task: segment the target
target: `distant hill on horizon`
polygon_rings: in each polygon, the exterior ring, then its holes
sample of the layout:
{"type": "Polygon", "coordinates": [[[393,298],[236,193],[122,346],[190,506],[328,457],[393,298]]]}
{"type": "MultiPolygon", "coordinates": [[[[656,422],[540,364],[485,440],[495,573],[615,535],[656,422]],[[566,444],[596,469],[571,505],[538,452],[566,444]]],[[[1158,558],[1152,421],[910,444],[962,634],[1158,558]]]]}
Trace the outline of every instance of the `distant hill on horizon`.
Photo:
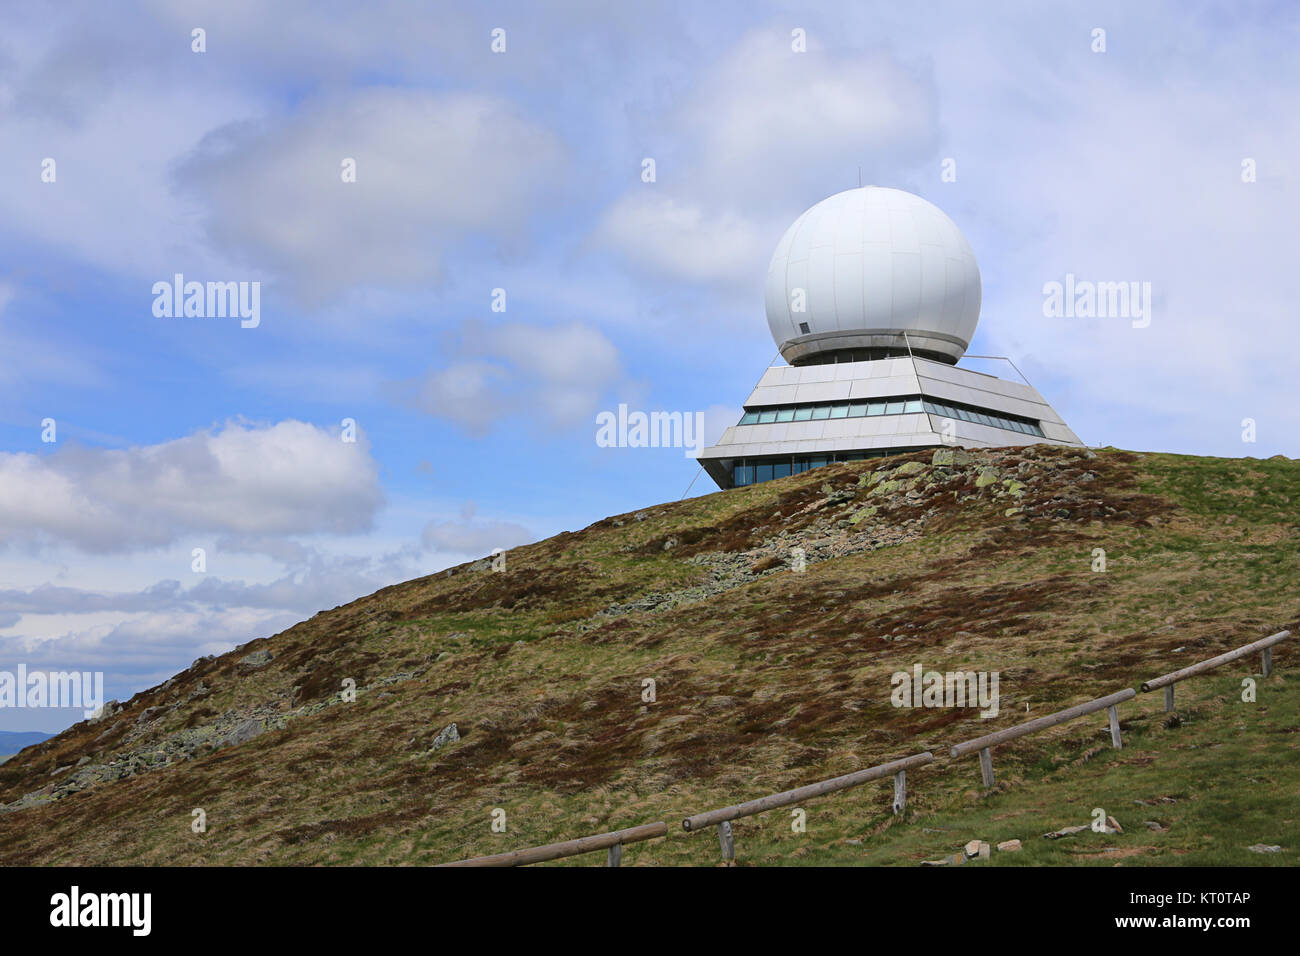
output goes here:
{"type": "Polygon", "coordinates": [[[41,732],[6,732],[0,731],[0,756],[11,756],[25,748],[49,739],[55,735],[41,732]]]}

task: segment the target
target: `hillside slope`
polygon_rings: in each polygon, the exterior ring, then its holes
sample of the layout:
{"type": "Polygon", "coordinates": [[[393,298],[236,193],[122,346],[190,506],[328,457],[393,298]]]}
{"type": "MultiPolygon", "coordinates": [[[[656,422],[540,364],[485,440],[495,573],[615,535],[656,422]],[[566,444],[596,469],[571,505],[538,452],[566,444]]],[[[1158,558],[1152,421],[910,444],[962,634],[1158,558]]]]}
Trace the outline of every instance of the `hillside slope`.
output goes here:
{"type": "Polygon", "coordinates": [[[1244,666],[1179,686],[1180,720],[1167,722],[1157,693],[1123,706],[1126,749],[1110,752],[1100,719],[1086,718],[998,750],[998,788],[981,794],[976,762],[942,757],[950,744],[1125,687],[1280,629],[1300,620],[1297,463],[1035,447],[974,452],[925,452],[823,468],[790,478],[618,516],[508,553],[503,573],[480,561],[385,589],[220,657],[203,659],[96,722],[86,721],[0,765],[0,863],[432,863],[668,819],[669,838],[628,848],[624,863],[716,863],[716,840],[680,832],[680,817],[929,749],[940,759],[913,776],[908,814],[892,819],[882,784],[810,803],[807,834],[793,834],[784,810],[736,826],[741,862],[918,863],[974,838],[1024,838],[1027,851],[995,862],[1112,862],[1116,851],[1144,862],[1282,863],[1299,847],[1293,797],[1300,789],[1300,656],[1286,643],[1252,705],[1237,698],[1244,666]],[[920,664],[927,670],[998,670],[1002,713],[985,721],[972,709],[906,709],[890,705],[890,675],[920,664]],[[1125,835],[1090,834],[1070,847],[1037,838],[1046,830],[1084,822],[1098,805],[1125,822],[1125,835]],[[1283,854],[1247,853],[1242,841],[1283,844],[1283,854]],[[492,809],[506,810],[507,833],[491,832],[492,809]],[[194,809],[206,812],[207,832],[191,830],[194,809]],[[356,681],[356,702],[339,699],[346,680],[356,681]],[[1106,550],[1107,571],[1093,571],[1095,548],[1106,550]],[[642,701],[645,680],[654,680],[655,701],[642,701]],[[807,570],[791,569],[802,548],[807,570]]]}

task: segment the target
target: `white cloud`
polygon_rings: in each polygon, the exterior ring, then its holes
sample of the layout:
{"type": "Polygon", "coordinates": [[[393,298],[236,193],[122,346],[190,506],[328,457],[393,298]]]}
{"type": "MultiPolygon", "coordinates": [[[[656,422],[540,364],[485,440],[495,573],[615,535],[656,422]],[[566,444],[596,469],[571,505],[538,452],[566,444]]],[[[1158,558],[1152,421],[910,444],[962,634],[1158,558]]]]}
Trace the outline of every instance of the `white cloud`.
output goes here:
{"type": "Polygon", "coordinates": [[[724,211],[708,210],[688,199],[676,200],[648,185],[642,189],[624,195],[608,210],[593,238],[595,242],[618,251],[647,271],[658,275],[695,282],[758,280],[762,275],[754,269],[774,245],[759,224],[743,216],[724,211]]]}
{"type": "Polygon", "coordinates": [[[648,274],[697,283],[722,283],[748,291],[761,286],[766,263],[781,234],[803,207],[792,208],[791,197],[803,196],[807,206],[833,192],[856,185],[859,165],[867,183],[876,175],[927,156],[938,141],[937,95],[927,79],[904,67],[887,53],[838,52],[825,48],[814,34],[806,53],[792,53],[788,28],[751,30],[701,74],[694,88],[658,134],[662,142],[680,144],[670,157],[658,158],[655,183],[640,183],[611,204],[591,237],[594,243],[615,252],[648,274]]]}
{"type": "Polygon", "coordinates": [[[407,400],[426,413],[458,424],[472,432],[482,433],[508,415],[524,415],[552,428],[567,428],[590,419],[606,394],[622,380],[622,368],[617,349],[600,330],[576,323],[554,326],[536,326],[514,323],[491,325],[469,320],[449,339],[452,362],[403,387],[407,400]]]}
{"type": "Polygon", "coordinates": [[[680,134],[690,142],[695,162],[682,175],[697,195],[750,208],[768,207],[772,198],[788,196],[795,183],[826,193],[828,177],[842,189],[855,185],[858,164],[866,175],[919,159],[932,150],[938,138],[937,94],[928,80],[884,51],[838,51],[825,44],[814,30],[806,53],[792,53],[789,28],[754,30],[746,34],[706,72],[679,115],[680,134]]]}
{"type": "Polygon", "coordinates": [[[223,427],[155,445],[120,450],[66,446],[44,457],[28,453],[0,453],[0,542],[8,545],[66,543],[88,552],[109,553],[167,545],[185,534],[215,533],[248,534],[346,533],[366,530],[383,501],[376,465],[362,434],[354,444],[311,424],[290,420],[264,427],[229,421],[223,427]]]}
{"type": "Polygon", "coordinates": [[[318,301],[352,284],[422,283],[440,278],[446,246],[480,235],[506,247],[522,241],[533,213],[559,177],[563,152],[557,138],[505,101],[488,95],[379,88],[367,88],[306,103],[291,115],[232,123],[208,134],[177,169],[177,183],[206,206],[205,229],[214,246],[232,258],[291,280],[301,297],[318,301]],[[356,183],[342,182],[343,159],[356,160],[356,183]]]}

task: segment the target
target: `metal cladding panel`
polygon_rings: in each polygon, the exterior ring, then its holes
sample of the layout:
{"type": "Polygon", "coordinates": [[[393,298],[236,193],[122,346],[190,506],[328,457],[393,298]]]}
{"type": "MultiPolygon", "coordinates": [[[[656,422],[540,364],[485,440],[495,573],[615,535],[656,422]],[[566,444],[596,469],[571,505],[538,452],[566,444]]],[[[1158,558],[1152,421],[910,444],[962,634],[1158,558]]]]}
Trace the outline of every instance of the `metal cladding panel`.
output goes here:
{"type": "Polygon", "coordinates": [[[892,319],[891,308],[893,289],[893,272],[887,267],[890,262],[888,238],[883,241],[870,240],[865,245],[864,266],[860,276],[863,292],[861,328],[890,328],[892,319]]]}
{"type": "Polygon", "coordinates": [[[785,436],[785,441],[819,440],[823,433],[823,422],[804,421],[806,422],[789,422],[785,436]]]}
{"type": "Polygon", "coordinates": [[[938,382],[923,382],[922,394],[933,399],[971,405],[994,412],[1003,412],[1039,420],[1050,409],[1044,404],[1015,399],[985,391],[978,391],[964,386],[938,382]]]}
{"type": "Polygon", "coordinates": [[[896,313],[910,314],[919,312],[922,298],[922,263],[919,246],[915,252],[904,254],[895,249],[893,256],[894,267],[893,296],[893,308],[896,313]]]}
{"type": "Polygon", "coordinates": [[[1084,444],[1072,430],[1062,423],[1043,422],[1042,429],[1046,437],[1053,442],[1077,444],[1081,446],[1084,444]]]}
{"type": "Polygon", "coordinates": [[[1048,424],[1060,425],[1059,426],[1066,427],[1063,419],[1052,409],[1050,405],[1042,405],[1043,412],[1040,417],[1040,421],[1045,429],[1048,424]]]}
{"type": "Polygon", "coordinates": [[[1042,396],[1028,384],[1017,382],[969,369],[923,359],[916,359],[918,373],[924,378],[966,386],[979,390],[995,392],[1011,397],[1042,401],[1042,396]]]}
{"type": "Polygon", "coordinates": [[[830,382],[837,379],[836,369],[834,365],[812,365],[795,369],[798,373],[797,381],[799,385],[830,382]]]}
{"type": "Polygon", "coordinates": [[[837,381],[824,383],[814,383],[798,386],[796,393],[796,401],[800,403],[818,403],[846,401],[850,398],[851,381],[837,381]]]}
{"type": "MultiPolygon", "coordinates": [[[[808,270],[808,284],[805,288],[810,329],[815,332],[837,329],[839,319],[835,294],[835,254],[832,244],[816,244],[809,249],[808,270]]],[[[797,323],[800,315],[794,314],[793,318],[797,323]]]]}
{"type": "Polygon", "coordinates": [[[830,366],[836,370],[835,377],[837,381],[852,381],[861,376],[855,366],[863,363],[841,363],[830,366]]]}
{"type": "Polygon", "coordinates": [[[908,376],[891,377],[852,381],[849,397],[853,399],[859,399],[889,396],[902,396],[916,394],[921,390],[915,378],[908,376]]]}
{"type": "Polygon", "coordinates": [[[917,364],[918,374],[924,379],[966,387],[979,391],[987,392],[1025,400],[1041,401],[1043,397],[1029,385],[966,369],[918,359],[917,364]]]}
{"type": "Polygon", "coordinates": [[[962,381],[952,381],[921,375],[921,381],[925,387],[931,389],[937,394],[942,394],[945,390],[960,389],[977,398],[983,403],[1021,402],[1035,405],[1046,406],[1040,395],[1032,389],[996,380],[988,381],[969,379],[962,381]]]}
{"type": "Polygon", "coordinates": [[[791,368],[784,366],[771,366],[763,372],[755,388],[762,387],[774,387],[789,384],[797,384],[794,381],[787,378],[787,373],[791,368]]]}
{"type": "MultiPolygon", "coordinates": [[[[806,257],[797,260],[791,257],[786,267],[786,276],[787,290],[786,295],[793,296],[796,289],[808,290],[809,264],[806,257]]],[[[811,317],[806,313],[801,314],[790,311],[793,304],[792,300],[786,300],[777,315],[784,317],[788,315],[786,322],[796,335],[800,334],[799,325],[801,321],[809,323],[811,328],[811,317]]],[[[805,299],[805,309],[807,304],[805,299]]]]}
{"type": "Polygon", "coordinates": [[[711,447],[715,448],[735,444],[739,441],[740,426],[730,426],[724,432],[720,438],[717,445],[711,447]]]}
{"type": "MultiPolygon", "coordinates": [[[[765,310],[769,320],[769,327],[774,337],[779,333],[788,338],[798,337],[801,333],[789,312],[790,303],[784,300],[787,282],[784,275],[777,277],[769,277],[765,290],[765,310]]],[[[789,241],[783,238],[783,243],[789,241]]],[[[784,271],[784,261],[781,266],[784,271]]]]}
{"type": "Polygon", "coordinates": [[[799,385],[791,385],[761,386],[754,390],[744,404],[746,408],[751,408],[776,405],[793,404],[797,399],[799,385]]]}
{"type": "Polygon", "coordinates": [[[919,309],[924,314],[943,314],[949,288],[944,250],[937,242],[923,241],[919,251],[920,288],[919,295],[919,309]]]}

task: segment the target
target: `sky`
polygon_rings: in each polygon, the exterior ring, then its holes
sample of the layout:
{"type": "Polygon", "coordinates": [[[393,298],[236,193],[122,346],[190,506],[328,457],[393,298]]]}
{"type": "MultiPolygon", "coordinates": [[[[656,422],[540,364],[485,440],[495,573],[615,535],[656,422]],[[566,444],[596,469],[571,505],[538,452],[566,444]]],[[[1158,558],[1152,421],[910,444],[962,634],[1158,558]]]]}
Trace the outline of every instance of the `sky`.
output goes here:
{"type": "MultiPolygon", "coordinates": [[[[103,671],[107,698],[127,699],[191,664],[388,585],[660,502],[715,490],[683,448],[600,447],[595,416],[619,408],[704,414],[708,439],[719,436],[776,353],[762,311],[767,262],[787,225],[816,201],[861,182],[909,190],[940,206],[966,235],[980,264],[984,302],[971,354],[1008,356],[1087,444],[1191,454],[1295,458],[1300,415],[1291,390],[1296,343],[1300,12],[1294,5],[1238,3],[648,3],[140,2],[4,3],[0,36],[0,669],[103,671]],[[1151,321],[1046,315],[1044,286],[1067,279],[1151,283],[1151,321]],[[257,325],[229,316],[159,316],[155,287],[179,274],[189,281],[259,283],[257,325]]],[[[0,730],[58,730],[82,718],[78,710],[0,708],[0,730]]],[[[967,360],[967,366],[1013,378],[1007,367],[967,360]]]]}

